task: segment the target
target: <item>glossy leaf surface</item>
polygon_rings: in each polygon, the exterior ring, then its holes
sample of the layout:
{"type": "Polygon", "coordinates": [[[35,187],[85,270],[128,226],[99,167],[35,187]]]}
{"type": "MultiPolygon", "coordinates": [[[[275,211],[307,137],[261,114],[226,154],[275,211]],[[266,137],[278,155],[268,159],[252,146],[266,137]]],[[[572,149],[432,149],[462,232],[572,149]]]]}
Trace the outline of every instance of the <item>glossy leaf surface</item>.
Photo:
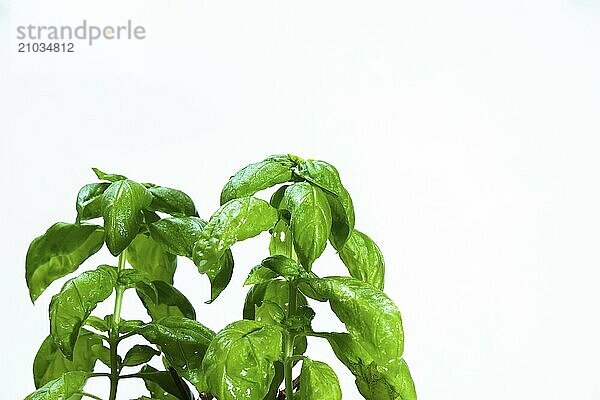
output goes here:
{"type": "Polygon", "coordinates": [[[72,361],[67,359],[55,344],[51,336],[49,336],[44,340],[35,357],[33,368],[34,384],[37,389],[49,382],[60,377],[65,372],[75,371],[92,372],[97,358],[97,356],[93,349],[94,345],[102,345],[102,338],[96,334],[86,330],[81,330],[74,348],[74,356],[72,361]]]}
{"type": "Polygon", "coordinates": [[[150,283],[142,282],[138,285],[137,293],[151,318],[156,321],[169,316],[176,316],[185,317],[189,319],[196,319],[196,314],[193,306],[189,301],[180,291],[171,285],[163,281],[155,281],[150,283]]]}
{"type": "Polygon", "coordinates": [[[248,165],[231,177],[223,189],[221,195],[221,206],[232,199],[250,196],[261,190],[271,187],[277,184],[286,182],[290,180],[292,176],[292,168],[295,164],[288,156],[282,155],[274,155],[262,161],[248,165]]]}
{"type": "Polygon", "coordinates": [[[342,395],[340,385],[337,376],[331,367],[325,363],[319,361],[315,361],[305,358],[302,366],[299,383],[300,389],[295,397],[299,400],[321,400],[325,399],[332,400],[342,400],[342,395]]]}
{"type": "Polygon", "coordinates": [[[384,288],[385,265],[383,256],[379,248],[372,239],[365,234],[356,230],[354,230],[344,246],[339,251],[339,255],[343,262],[349,270],[351,276],[368,283],[381,290],[384,288]]]}
{"type": "Polygon", "coordinates": [[[116,283],[117,277],[117,270],[113,267],[103,265],[94,270],[84,272],[80,275],[66,282],[61,291],[53,297],[50,303],[50,333],[55,342],[65,356],[69,359],[73,359],[73,350],[81,327],[96,305],[110,296],[116,283]]]}
{"type": "Polygon", "coordinates": [[[280,359],[282,347],[282,338],[281,331],[275,327],[248,320],[243,320],[232,323],[218,333],[208,349],[202,365],[202,369],[205,375],[208,391],[220,400],[263,400],[269,389],[275,373],[274,362],[280,359]]]}
{"type": "Polygon", "coordinates": [[[175,216],[195,216],[197,213],[193,200],[186,194],[180,190],[158,186],[149,187],[148,190],[152,196],[152,201],[149,207],[149,210],[163,212],[175,216]]]}
{"type": "Polygon", "coordinates": [[[127,352],[123,360],[123,366],[134,366],[143,364],[148,362],[155,356],[161,353],[149,346],[136,344],[127,352]]]}
{"type": "Polygon", "coordinates": [[[400,313],[396,306],[390,298],[382,292],[369,284],[350,277],[329,277],[310,280],[310,285],[319,296],[329,300],[331,308],[337,316],[345,325],[353,340],[360,344],[372,357],[376,364],[393,375],[399,372],[404,340],[403,331],[400,313]]]}
{"type": "Polygon", "coordinates": [[[105,241],[111,253],[115,256],[119,254],[131,243],[138,233],[141,224],[144,218],[142,211],[148,207],[152,201],[152,197],[148,190],[142,185],[136,182],[127,179],[114,182],[107,188],[103,195],[103,211],[105,235],[105,241]]]}
{"type": "Polygon", "coordinates": [[[189,380],[192,384],[196,385],[201,382],[201,377],[200,368],[203,357],[211,341],[215,335],[213,331],[198,322],[187,318],[171,316],[139,327],[136,331],[161,350],[169,364],[183,377],[189,380]]]}
{"type": "Polygon", "coordinates": [[[67,372],[60,377],[47,383],[42,387],[33,393],[27,396],[24,400],[70,400],[71,397],[81,392],[89,376],[89,374],[85,372],[78,372],[67,372]]]}
{"type": "Polygon", "coordinates": [[[193,249],[195,243],[198,239],[207,222],[197,217],[173,217],[162,219],[153,223],[149,226],[150,234],[152,238],[163,246],[165,250],[173,254],[190,258],[192,257],[193,249]]]}
{"type": "Polygon", "coordinates": [[[32,301],[36,300],[53,281],[75,271],[89,257],[99,251],[103,244],[103,232],[100,226],[88,224],[72,224],[59,222],[50,227],[45,234],[33,240],[29,247],[26,258],[26,279],[32,301]]]}
{"type": "Polygon", "coordinates": [[[77,222],[82,221],[102,217],[102,196],[104,192],[108,187],[110,183],[92,183],[83,186],[80,190],[77,196],[76,206],[77,216],[77,222]]]}
{"type": "Polygon", "coordinates": [[[158,243],[153,239],[141,233],[133,240],[127,249],[126,253],[129,264],[136,270],[142,272],[151,280],[160,280],[173,285],[173,278],[177,265],[177,259],[176,255],[169,253],[158,243]]]}
{"type": "Polygon", "coordinates": [[[323,252],[327,244],[331,229],[331,212],[329,204],[325,195],[321,189],[305,182],[292,184],[285,192],[282,205],[291,213],[291,220],[290,227],[294,243],[294,247],[300,262],[305,268],[310,269],[313,263],[323,252]]]}

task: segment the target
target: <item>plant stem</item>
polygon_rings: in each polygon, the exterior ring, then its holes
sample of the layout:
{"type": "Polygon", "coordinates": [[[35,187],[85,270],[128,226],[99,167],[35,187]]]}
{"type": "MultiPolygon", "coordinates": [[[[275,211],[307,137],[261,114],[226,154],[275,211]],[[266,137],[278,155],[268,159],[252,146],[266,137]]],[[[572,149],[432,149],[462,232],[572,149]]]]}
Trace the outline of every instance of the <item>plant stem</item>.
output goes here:
{"type": "MultiPolygon", "coordinates": [[[[286,400],[293,400],[293,366],[294,344],[296,335],[288,331],[284,338],[285,340],[284,344],[285,348],[284,359],[284,370],[285,388],[286,400]]],[[[293,280],[288,283],[289,292],[288,293],[288,318],[296,313],[297,301],[297,285],[293,280]]]]}
{"type": "MultiPolygon", "coordinates": [[[[109,334],[110,354],[110,363],[111,367],[110,380],[110,395],[109,400],[116,400],[117,391],[120,369],[119,371],[118,349],[120,316],[124,290],[123,286],[117,284],[116,289],[115,302],[113,316],[109,334]]],[[[118,256],[118,274],[125,268],[125,250],[118,256]]]]}

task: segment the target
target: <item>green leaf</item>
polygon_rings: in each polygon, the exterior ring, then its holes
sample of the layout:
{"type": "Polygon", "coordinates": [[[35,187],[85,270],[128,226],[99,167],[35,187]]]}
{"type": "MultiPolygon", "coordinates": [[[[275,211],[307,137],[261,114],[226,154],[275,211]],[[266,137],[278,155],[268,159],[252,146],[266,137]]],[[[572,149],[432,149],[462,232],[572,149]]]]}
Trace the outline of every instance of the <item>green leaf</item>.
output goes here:
{"type": "Polygon", "coordinates": [[[211,341],[215,335],[213,331],[197,322],[183,317],[170,316],[161,320],[149,323],[138,328],[136,331],[143,336],[151,343],[156,345],[163,354],[170,365],[183,377],[189,380],[192,384],[196,385],[200,383],[201,375],[200,368],[203,357],[211,341]]]}
{"type": "MultiPolygon", "coordinates": [[[[255,285],[248,292],[245,301],[243,311],[243,318],[249,320],[260,319],[261,317],[259,310],[264,301],[268,301],[276,303],[282,309],[287,309],[289,294],[289,284],[285,281],[274,280],[255,285]]],[[[297,306],[305,306],[308,304],[305,296],[297,290],[297,306]]]]}
{"type": "Polygon", "coordinates": [[[66,282],[61,291],[53,297],[50,303],[50,331],[52,337],[62,352],[69,360],[73,360],[73,350],[81,327],[96,305],[110,296],[116,283],[117,277],[117,271],[114,267],[103,265],[94,270],[84,272],[80,275],[66,282]]]}
{"type": "Polygon", "coordinates": [[[68,360],[60,351],[50,335],[45,339],[36,354],[33,366],[33,372],[35,387],[39,388],[51,381],[58,378],[65,372],[74,371],[92,372],[96,361],[97,357],[92,348],[95,345],[101,345],[102,341],[101,337],[87,330],[81,330],[75,345],[73,355],[73,361],[68,360]]]}
{"type": "Polygon", "coordinates": [[[299,400],[320,400],[324,399],[333,400],[342,400],[342,394],[339,382],[337,376],[331,367],[325,363],[318,361],[313,361],[304,357],[300,378],[298,395],[293,396],[299,400]]]}
{"type": "MultiPolygon", "coordinates": [[[[102,344],[94,344],[91,349],[95,357],[100,361],[106,366],[110,368],[111,366],[111,358],[110,349],[106,347],[102,344]]],[[[119,355],[117,358],[117,364],[121,366],[121,358],[119,355]]]]}
{"type": "Polygon", "coordinates": [[[92,169],[98,178],[98,179],[108,181],[112,183],[115,182],[122,180],[126,180],[127,179],[125,176],[117,174],[108,174],[103,172],[96,168],[92,168],[92,169]]]}
{"type": "Polygon", "coordinates": [[[186,257],[191,258],[193,253],[193,248],[207,222],[197,217],[177,217],[165,218],[155,222],[149,226],[150,235],[154,240],[162,245],[165,250],[173,254],[186,257]]]}
{"type": "Polygon", "coordinates": [[[270,229],[276,223],[278,218],[277,211],[265,201],[254,197],[246,197],[229,201],[214,213],[201,233],[194,247],[193,254],[194,261],[201,273],[206,273],[209,269],[218,268],[218,261],[229,247],[235,243],[255,236],[266,230],[270,229]]]}
{"type": "Polygon", "coordinates": [[[81,188],[77,196],[76,206],[77,214],[77,222],[102,217],[102,196],[104,192],[108,187],[110,183],[93,183],[85,185],[81,188]]]}
{"type": "Polygon", "coordinates": [[[196,319],[196,314],[194,308],[187,298],[181,292],[171,285],[163,281],[154,281],[150,283],[141,282],[136,289],[139,297],[151,318],[156,321],[168,316],[179,316],[191,319],[196,319]],[[149,289],[147,286],[151,286],[149,289]]]}
{"type": "Polygon", "coordinates": [[[111,253],[116,256],[122,252],[133,240],[139,232],[140,226],[144,219],[142,211],[149,206],[152,200],[152,196],[144,186],[136,182],[126,179],[114,182],[107,188],[103,195],[103,211],[105,234],[105,241],[111,253]]]}
{"type": "Polygon", "coordinates": [[[213,302],[228,285],[232,277],[234,265],[234,260],[230,249],[227,249],[217,262],[216,267],[205,271],[211,283],[211,299],[205,302],[205,303],[209,304],[213,302]]]}
{"type": "Polygon", "coordinates": [[[126,252],[127,260],[133,269],[143,272],[150,280],[161,280],[173,285],[173,278],[177,265],[177,256],[164,250],[162,246],[153,239],[140,233],[130,244],[126,252]]]}
{"type": "Polygon", "coordinates": [[[189,388],[178,376],[166,371],[159,371],[148,365],[146,365],[136,374],[143,379],[147,388],[150,392],[153,399],[162,400],[194,400],[191,390],[189,388]]]}
{"type": "MultiPolygon", "coordinates": [[[[338,317],[345,325],[352,338],[357,342],[368,352],[379,367],[393,375],[398,374],[400,367],[400,362],[403,351],[404,338],[400,312],[391,299],[381,291],[369,284],[350,277],[328,277],[326,278],[307,280],[310,286],[318,296],[329,300],[331,308],[338,317]]],[[[304,293],[311,295],[308,291],[304,293]]]]}
{"type": "Polygon", "coordinates": [[[33,303],[53,281],[73,272],[86,260],[92,255],[99,251],[103,243],[103,232],[100,226],[88,224],[72,224],[59,222],[53,225],[42,235],[33,240],[29,247],[26,258],[26,280],[33,303]]]}
{"type": "Polygon", "coordinates": [[[74,371],[65,373],[59,377],[47,383],[39,389],[27,396],[24,400],[66,400],[81,392],[89,376],[89,373],[78,371],[74,371]]]}
{"type": "Polygon", "coordinates": [[[294,249],[294,244],[291,231],[287,222],[282,219],[281,218],[270,231],[271,237],[269,248],[270,255],[282,255],[296,259],[297,255],[294,249]]]}
{"type": "Polygon", "coordinates": [[[149,208],[149,210],[163,212],[175,216],[195,216],[197,213],[193,200],[186,194],[179,190],[165,187],[156,186],[148,188],[148,190],[152,196],[152,201],[149,208]]]}
{"type": "Polygon", "coordinates": [[[279,277],[282,277],[289,281],[295,278],[302,277],[309,277],[309,273],[295,261],[283,255],[276,255],[267,258],[262,261],[261,264],[253,268],[250,273],[244,284],[245,285],[262,283],[279,277]]]}
{"type": "Polygon", "coordinates": [[[202,370],[205,376],[208,391],[220,400],[263,400],[269,389],[275,373],[275,368],[273,363],[281,358],[282,344],[282,336],[281,331],[273,326],[263,324],[253,321],[243,320],[232,323],[217,334],[208,349],[202,364],[202,370]]]}
{"type": "Polygon", "coordinates": [[[223,189],[221,195],[221,206],[232,199],[245,197],[253,195],[257,192],[268,188],[280,183],[288,182],[292,177],[292,167],[296,164],[287,155],[274,155],[260,162],[248,165],[231,177],[223,189]]]}
{"type": "Polygon", "coordinates": [[[310,270],[312,263],[324,252],[331,229],[331,212],[329,204],[325,195],[322,190],[305,182],[292,184],[285,192],[283,203],[284,207],[291,213],[291,229],[295,250],[301,263],[305,268],[310,270]]]}
{"type": "Polygon", "coordinates": [[[99,318],[95,316],[90,316],[85,320],[85,325],[89,326],[99,331],[104,332],[108,332],[109,328],[105,320],[99,318]]]}
{"type": "Polygon", "coordinates": [[[316,185],[325,190],[332,213],[333,221],[331,234],[332,244],[338,249],[342,247],[354,228],[355,216],[352,200],[348,192],[342,184],[337,169],[329,163],[318,160],[307,160],[300,163],[295,171],[297,175],[316,185]]]}
{"type": "Polygon", "coordinates": [[[146,363],[150,361],[153,357],[160,354],[160,352],[149,346],[136,344],[127,352],[124,358],[123,363],[124,366],[134,366],[146,363]]]}
{"type": "Polygon", "coordinates": [[[379,248],[372,239],[365,234],[356,230],[354,230],[344,246],[339,251],[339,256],[348,269],[352,277],[368,283],[383,291],[384,285],[385,265],[383,256],[379,248]]]}
{"type": "Polygon", "coordinates": [[[398,372],[392,373],[385,369],[378,366],[373,359],[370,353],[362,347],[357,341],[353,340],[349,334],[330,334],[328,339],[334,352],[338,358],[356,377],[356,384],[363,397],[368,400],[416,400],[417,397],[414,384],[407,365],[404,360],[400,360],[398,372]]]}

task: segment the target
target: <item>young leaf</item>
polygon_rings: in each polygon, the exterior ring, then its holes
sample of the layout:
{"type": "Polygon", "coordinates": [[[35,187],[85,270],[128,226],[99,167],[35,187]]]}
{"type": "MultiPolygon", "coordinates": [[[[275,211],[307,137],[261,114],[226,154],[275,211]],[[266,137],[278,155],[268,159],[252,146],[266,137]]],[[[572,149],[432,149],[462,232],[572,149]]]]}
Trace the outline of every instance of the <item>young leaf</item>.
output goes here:
{"type": "Polygon", "coordinates": [[[348,269],[352,277],[368,283],[383,291],[384,285],[385,265],[383,256],[379,248],[372,239],[365,234],[356,230],[354,230],[345,244],[339,251],[339,256],[348,269]]]}
{"type": "Polygon", "coordinates": [[[261,264],[253,268],[244,284],[245,285],[262,283],[279,277],[283,277],[288,281],[298,277],[309,277],[309,273],[295,261],[283,255],[276,255],[267,258],[262,261],[261,264]]]}
{"type": "Polygon", "coordinates": [[[75,271],[82,263],[101,248],[103,243],[103,232],[100,226],[88,224],[72,224],[59,222],[51,226],[44,235],[40,236],[33,240],[29,247],[26,258],[26,280],[33,303],[53,281],[75,271]]]}
{"type": "Polygon", "coordinates": [[[167,371],[159,371],[149,365],[145,365],[136,375],[144,380],[146,387],[150,392],[152,396],[152,399],[163,400],[195,400],[190,389],[177,375],[177,382],[172,373],[167,371]]]}
{"type": "Polygon", "coordinates": [[[160,354],[160,352],[146,345],[142,345],[136,344],[127,352],[123,360],[123,366],[134,366],[146,363],[150,361],[153,357],[160,354]]]}
{"type": "Polygon", "coordinates": [[[231,280],[232,274],[233,274],[234,262],[233,256],[230,249],[227,249],[217,262],[216,267],[208,270],[206,272],[211,284],[211,299],[205,302],[205,303],[209,304],[213,302],[228,285],[231,280]]]}
{"type": "Polygon", "coordinates": [[[307,358],[304,358],[300,377],[298,394],[295,396],[299,400],[320,400],[324,399],[333,400],[342,400],[342,395],[340,385],[337,376],[331,367],[325,363],[318,361],[313,361],[307,358]]]}
{"type": "MultiPolygon", "coordinates": [[[[260,319],[260,314],[256,314],[264,301],[268,301],[276,303],[282,309],[287,309],[289,294],[289,285],[287,281],[272,280],[267,282],[255,285],[248,291],[245,301],[243,311],[243,318],[250,320],[260,319]]],[[[298,291],[297,294],[297,306],[305,306],[308,304],[305,296],[298,291]]]]}
{"type": "Polygon", "coordinates": [[[202,230],[206,226],[207,222],[197,217],[177,217],[165,218],[155,222],[149,226],[150,235],[154,240],[162,245],[165,250],[173,254],[190,258],[192,257],[193,249],[195,243],[198,239],[202,230]]]}
{"type": "Polygon", "coordinates": [[[99,331],[104,332],[108,332],[109,328],[105,320],[97,317],[95,316],[90,316],[86,319],[85,324],[87,326],[89,326],[99,331]]]}
{"type": "Polygon", "coordinates": [[[270,229],[271,238],[269,246],[269,251],[270,255],[282,255],[296,259],[297,259],[297,255],[294,249],[294,244],[290,228],[287,222],[282,219],[281,218],[271,230],[270,229]]]}
{"type": "Polygon", "coordinates": [[[102,201],[105,233],[105,240],[110,251],[115,256],[121,253],[132,241],[138,233],[141,224],[143,220],[143,215],[142,210],[146,209],[150,204],[152,200],[152,196],[144,186],[136,182],[127,179],[114,182],[104,192],[102,201]]]}
{"type": "Polygon", "coordinates": [[[152,201],[149,207],[149,210],[163,212],[175,216],[196,216],[197,212],[193,200],[186,194],[180,190],[158,186],[154,186],[147,189],[152,194],[152,201]]]}
{"type": "Polygon", "coordinates": [[[33,365],[34,387],[39,388],[51,381],[58,378],[65,372],[74,371],[92,372],[97,358],[96,353],[91,349],[95,345],[102,345],[102,339],[98,335],[86,330],[81,330],[75,345],[73,355],[73,361],[68,360],[59,350],[51,336],[49,336],[44,340],[35,357],[33,365]]]}
{"type": "Polygon", "coordinates": [[[150,283],[140,282],[137,288],[137,293],[151,318],[155,321],[168,316],[180,316],[192,319],[196,319],[196,314],[194,308],[187,298],[178,290],[171,285],[163,281],[155,281],[150,283]],[[150,288],[143,288],[146,286],[153,286],[150,288]]]}
{"type": "Polygon", "coordinates": [[[322,190],[317,187],[304,182],[292,184],[285,192],[282,205],[291,213],[291,229],[295,250],[301,263],[306,269],[310,270],[312,263],[324,252],[331,229],[331,212],[329,204],[325,195],[322,190]]]}
{"type": "Polygon", "coordinates": [[[206,273],[209,269],[216,268],[215,264],[221,258],[225,251],[235,243],[255,236],[266,230],[270,229],[277,221],[277,211],[265,201],[254,197],[245,197],[239,199],[235,199],[228,202],[220,208],[213,214],[194,245],[193,256],[194,261],[201,273],[206,273]]]}
{"type": "Polygon", "coordinates": [[[80,190],[77,196],[76,206],[77,214],[77,222],[102,217],[102,196],[104,192],[108,187],[110,183],[93,183],[84,185],[80,190]]]}
{"type": "Polygon", "coordinates": [[[71,399],[71,396],[75,395],[81,392],[90,374],[85,372],[77,371],[65,373],[59,377],[47,383],[39,389],[27,396],[24,400],[60,400],[71,399]]]}
{"type": "Polygon", "coordinates": [[[287,155],[274,155],[260,162],[248,165],[231,177],[223,189],[221,195],[221,206],[232,199],[251,196],[257,192],[268,188],[280,183],[288,182],[292,176],[292,168],[295,164],[287,155]]]}
{"type": "MultiPolygon", "coordinates": [[[[328,277],[326,278],[307,280],[310,286],[318,296],[329,300],[332,310],[345,325],[352,338],[370,354],[377,365],[393,375],[399,374],[400,362],[403,351],[404,337],[400,313],[396,306],[390,298],[382,292],[369,284],[350,277],[328,277]]],[[[310,292],[306,290],[306,294],[315,298],[310,292]]]]}
{"type": "Polygon", "coordinates": [[[219,332],[210,345],[202,363],[202,370],[205,376],[208,391],[220,400],[263,400],[268,392],[275,373],[274,362],[281,358],[282,342],[282,336],[281,331],[273,326],[263,324],[253,321],[243,320],[232,323],[219,332]]]}
{"type": "Polygon", "coordinates": [[[103,265],[94,270],[84,272],[80,275],[66,282],[61,291],[53,297],[50,303],[50,329],[51,335],[55,342],[67,359],[72,360],[74,346],[81,327],[96,305],[110,296],[116,283],[117,277],[117,271],[114,267],[103,265]]]}
{"type": "Polygon", "coordinates": [[[125,176],[117,174],[108,174],[103,172],[97,168],[92,168],[92,169],[98,178],[98,179],[107,181],[112,183],[118,181],[127,179],[125,176]]]}
{"type": "Polygon", "coordinates": [[[332,244],[337,248],[341,248],[353,230],[355,218],[353,204],[349,194],[342,184],[337,169],[330,164],[326,162],[318,160],[307,160],[300,163],[295,171],[297,175],[318,186],[326,191],[327,198],[330,205],[333,217],[332,232],[332,244]]]}
{"type": "Polygon", "coordinates": [[[131,243],[126,251],[127,260],[132,267],[136,270],[142,272],[151,280],[160,280],[173,285],[173,278],[177,265],[177,258],[175,255],[165,251],[161,245],[151,238],[143,234],[139,234],[131,243]]]}
{"type": "Polygon", "coordinates": [[[169,364],[183,377],[189,380],[192,384],[197,385],[201,380],[201,375],[200,368],[202,359],[211,341],[215,335],[213,331],[197,322],[186,318],[172,316],[141,326],[135,331],[145,337],[149,342],[154,344],[161,350],[169,364]]]}
{"type": "Polygon", "coordinates": [[[385,369],[380,367],[374,362],[372,357],[357,341],[353,340],[349,334],[336,334],[329,335],[328,339],[334,352],[338,358],[356,377],[356,384],[363,397],[368,400],[416,400],[417,398],[414,384],[407,365],[404,360],[400,360],[399,370],[396,374],[392,373],[385,369]]]}

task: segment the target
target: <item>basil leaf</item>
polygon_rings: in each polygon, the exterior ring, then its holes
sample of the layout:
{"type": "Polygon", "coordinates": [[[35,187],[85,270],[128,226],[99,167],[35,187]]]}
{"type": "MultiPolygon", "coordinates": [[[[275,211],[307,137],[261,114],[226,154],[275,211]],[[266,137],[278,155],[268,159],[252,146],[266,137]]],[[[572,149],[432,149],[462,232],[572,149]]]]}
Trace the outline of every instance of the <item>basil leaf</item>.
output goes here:
{"type": "Polygon", "coordinates": [[[282,344],[282,336],[281,331],[273,326],[265,325],[255,321],[243,320],[232,323],[218,333],[210,345],[202,363],[202,370],[205,376],[208,391],[220,400],[263,400],[269,390],[270,384],[275,374],[275,369],[273,363],[281,358],[282,344]]]}
{"type": "Polygon", "coordinates": [[[105,235],[105,241],[111,253],[115,256],[119,254],[131,243],[138,233],[140,226],[144,219],[142,211],[149,206],[152,200],[152,196],[144,186],[136,182],[127,179],[114,182],[105,191],[102,198],[105,235]]]}
{"type": "Polygon", "coordinates": [[[305,182],[292,184],[285,192],[283,200],[283,205],[291,214],[291,229],[295,250],[301,263],[305,268],[310,270],[312,263],[324,252],[331,229],[331,212],[329,204],[325,195],[322,190],[305,182]]]}
{"type": "Polygon", "coordinates": [[[192,257],[194,243],[198,240],[202,229],[208,224],[200,218],[191,216],[193,217],[179,217],[165,218],[153,223],[149,227],[150,235],[154,240],[162,245],[164,249],[173,254],[190,258],[192,257]]]}
{"type": "Polygon", "coordinates": [[[150,361],[153,357],[160,354],[160,352],[149,346],[136,344],[127,352],[123,360],[123,366],[134,366],[146,363],[150,361]]]}
{"type": "Polygon", "coordinates": [[[333,400],[342,400],[342,394],[339,382],[337,376],[331,367],[325,363],[318,361],[313,361],[307,358],[304,358],[300,376],[299,387],[298,393],[295,397],[299,400],[320,400],[324,399],[333,400]]]}
{"type": "Polygon", "coordinates": [[[108,332],[109,328],[105,320],[99,318],[95,316],[90,316],[86,319],[85,324],[87,326],[89,326],[99,331],[104,332],[108,332]]]}
{"type": "MultiPolygon", "coordinates": [[[[393,301],[381,291],[369,284],[350,277],[329,277],[325,278],[308,280],[308,283],[318,296],[329,300],[331,308],[338,317],[345,325],[352,338],[356,341],[368,352],[379,367],[393,375],[399,374],[400,362],[403,351],[404,337],[400,313],[393,301]]],[[[308,291],[306,295],[312,295],[308,291]]]]}
{"type": "Polygon", "coordinates": [[[137,288],[137,293],[139,297],[151,318],[156,321],[168,316],[176,316],[185,317],[191,319],[196,319],[196,314],[194,308],[187,298],[181,292],[171,285],[163,281],[154,281],[150,283],[141,282],[137,288]],[[144,290],[143,286],[151,286],[151,287],[144,290]],[[153,296],[148,295],[150,292],[153,296]]]}
{"type": "Polygon", "coordinates": [[[308,279],[309,275],[305,269],[300,266],[297,262],[283,255],[277,255],[266,258],[261,263],[261,264],[253,268],[244,284],[245,285],[262,283],[279,277],[283,277],[288,281],[298,277],[304,277],[308,279]]]}
{"type": "Polygon", "coordinates": [[[51,381],[58,378],[65,372],[74,371],[92,372],[97,358],[91,347],[95,345],[102,345],[102,338],[98,335],[86,330],[82,329],[76,342],[74,349],[72,361],[67,359],[59,350],[51,336],[48,336],[41,345],[35,357],[33,365],[33,372],[35,387],[39,388],[51,381]]]}
{"type": "Polygon", "coordinates": [[[104,192],[109,185],[109,183],[94,183],[85,185],[81,188],[77,196],[76,206],[77,214],[77,222],[97,218],[102,216],[102,196],[104,192]]]}
{"type": "Polygon", "coordinates": [[[52,297],[49,310],[50,316],[50,333],[55,342],[67,359],[72,360],[74,347],[81,327],[90,314],[94,310],[96,305],[110,296],[116,283],[117,277],[117,271],[114,267],[103,265],[94,270],[84,272],[80,275],[66,282],[60,292],[52,297]]]}
{"type": "Polygon", "coordinates": [[[384,285],[385,265],[383,256],[379,248],[372,239],[365,234],[356,230],[354,230],[345,244],[339,251],[339,256],[348,269],[352,277],[368,283],[383,291],[384,285]]]}
{"type": "MultiPolygon", "coordinates": [[[[248,292],[245,301],[243,311],[243,318],[250,320],[259,319],[261,314],[257,314],[257,309],[260,308],[264,301],[269,301],[277,304],[282,309],[287,309],[287,307],[289,296],[289,284],[285,281],[274,280],[255,285],[248,292]]],[[[308,304],[305,296],[297,290],[297,303],[298,307],[307,305],[308,304]]]]}
{"type": "Polygon", "coordinates": [[[275,155],[257,163],[251,164],[245,167],[232,176],[222,190],[220,199],[222,205],[233,199],[254,195],[257,192],[268,188],[280,183],[288,182],[292,177],[292,168],[295,164],[287,155],[275,155]]]}
{"type": "Polygon", "coordinates": [[[92,168],[93,172],[95,173],[98,178],[98,179],[108,181],[112,183],[115,182],[122,180],[126,180],[127,179],[125,176],[117,174],[108,174],[103,172],[97,168],[92,168]]]}
{"type": "Polygon", "coordinates": [[[166,252],[162,246],[154,240],[146,235],[140,234],[130,244],[126,252],[127,260],[134,270],[142,272],[151,280],[160,280],[173,285],[173,278],[177,265],[177,257],[170,253],[166,252]]]}
{"type": "Polygon", "coordinates": [[[234,260],[230,249],[227,249],[217,262],[217,268],[209,269],[206,273],[211,283],[211,299],[205,302],[205,303],[209,304],[213,302],[228,285],[232,277],[234,265],[234,260]]]}
{"type": "Polygon", "coordinates": [[[391,400],[395,399],[404,400],[416,400],[417,398],[414,384],[407,365],[404,360],[400,360],[399,371],[395,374],[388,371],[378,366],[374,361],[370,353],[362,347],[357,341],[353,340],[349,334],[336,334],[329,334],[328,339],[334,352],[338,358],[356,377],[356,384],[363,397],[368,400],[391,400]]]}
{"type": "MultiPolygon", "coordinates": [[[[162,400],[195,400],[189,387],[182,381],[178,384],[175,380],[174,376],[170,372],[164,371],[159,371],[149,365],[145,365],[137,375],[144,380],[145,384],[153,399],[162,400]]],[[[181,379],[176,375],[177,378],[181,379]]]]}
{"type": "Polygon", "coordinates": [[[211,217],[194,246],[193,259],[200,272],[204,273],[213,268],[219,268],[215,265],[227,249],[235,243],[255,236],[266,230],[270,229],[277,221],[277,211],[265,201],[254,197],[245,197],[232,200],[219,208],[211,217]]]}
{"type": "Polygon", "coordinates": [[[99,251],[103,243],[103,232],[100,226],[88,224],[72,224],[59,222],[54,224],[42,235],[33,240],[29,247],[26,258],[26,280],[32,302],[36,300],[53,281],[75,271],[89,257],[99,251]]]}
{"type": "Polygon", "coordinates": [[[332,231],[332,244],[337,248],[341,248],[350,235],[354,228],[355,218],[354,210],[352,200],[348,192],[342,184],[337,169],[329,163],[318,160],[307,160],[300,163],[295,171],[297,175],[318,186],[326,191],[328,201],[331,208],[333,218],[332,231]]]}
{"type": "MultiPolygon", "coordinates": [[[[102,363],[109,368],[111,368],[111,358],[110,349],[106,347],[102,344],[94,344],[91,349],[96,358],[102,363]]],[[[121,357],[119,356],[116,358],[118,359],[117,364],[121,366],[121,357]]]]}
{"type": "Polygon", "coordinates": [[[136,332],[145,337],[150,343],[154,344],[161,350],[169,364],[183,377],[189,380],[192,384],[196,385],[200,382],[201,376],[200,370],[202,359],[211,341],[215,335],[213,331],[196,321],[182,317],[170,316],[157,321],[146,324],[136,329],[136,332]]]}
{"type": "Polygon", "coordinates": [[[148,190],[152,196],[152,201],[149,207],[149,210],[163,212],[175,216],[196,216],[197,212],[193,200],[186,194],[179,190],[165,187],[156,186],[148,188],[148,190]]]}
{"type": "Polygon", "coordinates": [[[59,377],[47,383],[39,389],[27,396],[24,400],[62,400],[71,399],[71,397],[81,392],[90,374],[85,372],[77,371],[65,373],[59,377]]]}

